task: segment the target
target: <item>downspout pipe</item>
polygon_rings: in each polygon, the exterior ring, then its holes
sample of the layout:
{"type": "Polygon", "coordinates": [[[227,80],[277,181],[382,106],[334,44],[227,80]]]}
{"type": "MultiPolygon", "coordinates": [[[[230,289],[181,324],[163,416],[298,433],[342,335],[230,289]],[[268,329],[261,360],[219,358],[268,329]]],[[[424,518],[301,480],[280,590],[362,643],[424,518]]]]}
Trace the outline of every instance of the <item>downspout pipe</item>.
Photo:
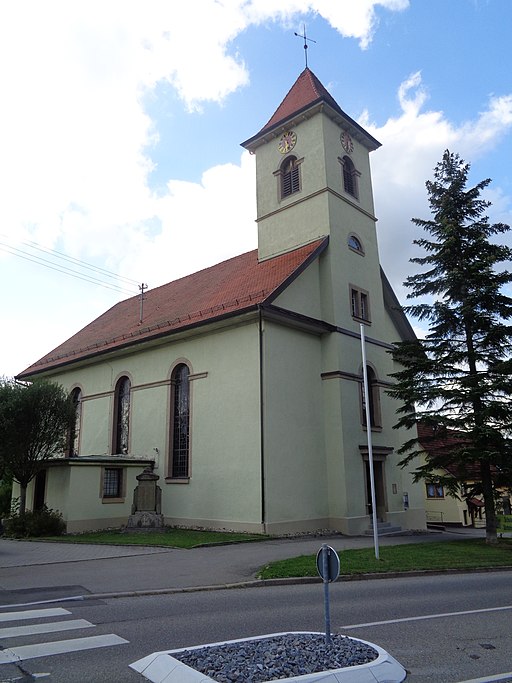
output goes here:
{"type": "Polygon", "coordinates": [[[260,504],[261,518],[261,524],[264,532],[266,532],[266,523],[267,525],[266,512],[265,483],[265,448],[264,411],[264,371],[263,364],[264,360],[263,337],[263,315],[262,308],[258,307],[258,317],[259,353],[259,384],[260,424],[260,488],[261,500],[260,504]]]}

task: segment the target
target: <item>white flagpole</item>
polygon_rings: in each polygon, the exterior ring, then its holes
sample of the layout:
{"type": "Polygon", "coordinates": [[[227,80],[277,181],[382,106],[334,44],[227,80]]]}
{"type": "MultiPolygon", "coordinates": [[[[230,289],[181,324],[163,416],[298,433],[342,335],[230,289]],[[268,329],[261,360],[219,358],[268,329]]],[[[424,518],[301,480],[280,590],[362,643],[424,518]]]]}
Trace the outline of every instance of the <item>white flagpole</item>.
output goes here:
{"type": "Polygon", "coordinates": [[[368,384],[367,368],[364,324],[360,323],[360,328],[362,357],[365,406],[366,422],[369,464],[371,492],[372,518],[375,555],[376,559],[379,560],[379,547],[375,489],[374,468],[373,457],[371,424],[370,405],[370,400],[368,384]]]}

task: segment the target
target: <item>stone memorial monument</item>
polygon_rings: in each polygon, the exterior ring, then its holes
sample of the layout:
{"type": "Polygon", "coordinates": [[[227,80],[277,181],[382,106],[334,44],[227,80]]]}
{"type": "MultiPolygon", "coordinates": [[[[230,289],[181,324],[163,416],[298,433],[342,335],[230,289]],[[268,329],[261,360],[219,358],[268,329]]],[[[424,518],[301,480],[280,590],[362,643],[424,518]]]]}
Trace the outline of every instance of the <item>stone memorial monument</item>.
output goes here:
{"type": "Polygon", "coordinates": [[[153,472],[152,467],[148,466],[140,475],[136,477],[138,484],[134,490],[133,501],[131,512],[127,525],[126,531],[138,531],[159,530],[164,527],[164,518],[161,512],[161,488],[156,484],[160,477],[153,472]]]}

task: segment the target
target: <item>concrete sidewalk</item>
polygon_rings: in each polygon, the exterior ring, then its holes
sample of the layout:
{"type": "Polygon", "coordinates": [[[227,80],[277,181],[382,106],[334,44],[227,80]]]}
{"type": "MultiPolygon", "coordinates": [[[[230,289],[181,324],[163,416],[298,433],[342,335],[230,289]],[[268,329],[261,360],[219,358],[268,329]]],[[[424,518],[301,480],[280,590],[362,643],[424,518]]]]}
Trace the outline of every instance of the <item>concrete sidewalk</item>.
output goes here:
{"type": "MultiPolygon", "coordinates": [[[[373,547],[373,537],[351,537],[336,535],[277,539],[266,541],[197,548],[190,550],[149,547],[92,545],[45,542],[31,542],[0,539],[0,604],[7,600],[12,603],[12,592],[17,591],[17,598],[29,597],[38,594],[48,594],[49,599],[73,595],[102,594],[116,595],[120,594],[222,586],[253,581],[259,568],[271,561],[317,552],[323,542],[340,551],[351,548],[373,547]]],[[[457,529],[452,531],[380,537],[380,546],[451,540],[458,538],[483,537],[485,530],[457,529]]]]}

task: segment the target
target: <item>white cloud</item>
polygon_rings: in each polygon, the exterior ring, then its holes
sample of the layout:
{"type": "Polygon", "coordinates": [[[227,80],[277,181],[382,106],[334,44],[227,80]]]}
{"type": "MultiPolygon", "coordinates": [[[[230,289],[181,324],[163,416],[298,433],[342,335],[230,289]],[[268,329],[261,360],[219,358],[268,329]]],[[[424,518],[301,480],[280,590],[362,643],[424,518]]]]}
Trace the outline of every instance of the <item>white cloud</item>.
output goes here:
{"type": "Polygon", "coordinates": [[[370,45],[377,22],[376,10],[378,6],[391,11],[403,11],[409,6],[409,0],[356,0],[339,0],[335,3],[330,0],[313,0],[310,4],[312,10],[322,15],[342,36],[358,39],[361,47],[365,49],[370,45]]]}
{"type": "Polygon", "coordinates": [[[255,218],[256,213],[254,184],[255,180],[254,159],[248,152],[242,152],[240,165],[232,164],[219,165],[204,171],[200,184],[173,179],[169,181],[167,194],[155,201],[154,207],[159,223],[159,229],[156,235],[149,236],[141,231],[129,231],[131,242],[126,250],[127,256],[120,265],[124,276],[134,277],[133,273],[139,272],[151,288],[190,273],[192,254],[194,266],[192,270],[198,270],[257,247],[255,218]]]}
{"type": "MultiPolygon", "coordinates": [[[[372,155],[372,176],[378,225],[381,260],[400,299],[405,301],[405,293],[401,285],[412,268],[407,259],[417,252],[412,242],[422,231],[411,223],[412,217],[429,218],[429,212],[425,181],[432,178],[434,167],[441,158],[445,149],[459,153],[461,157],[471,162],[490,151],[512,127],[512,95],[490,98],[487,108],[474,118],[458,126],[447,119],[443,112],[425,109],[429,93],[422,83],[421,74],[417,72],[405,79],[398,89],[398,99],[401,111],[397,117],[388,119],[381,127],[371,123],[369,114],[365,112],[359,121],[382,143],[382,147],[372,155]]],[[[510,201],[498,188],[493,188],[494,194],[490,201],[500,200],[498,206],[494,207],[492,221],[511,222],[510,201]]]]}
{"type": "Polygon", "coordinates": [[[163,80],[172,84],[188,109],[200,108],[202,102],[218,101],[248,82],[248,72],[241,57],[230,53],[230,42],[248,26],[270,20],[286,22],[312,11],[325,17],[341,35],[354,37],[367,46],[375,24],[375,10],[378,6],[394,11],[407,8],[408,0],[360,0],[356,3],[319,0],[292,0],[281,6],[273,0],[189,0],[183,3],[153,0],[150,7],[136,0],[78,1],[57,0],[16,2],[12,0],[0,5],[0,80],[4,92],[0,133],[0,181],[5,189],[0,210],[2,230],[12,237],[30,237],[51,247],[61,242],[73,255],[88,259],[112,252],[111,241],[128,226],[143,233],[157,208],[147,184],[150,165],[142,153],[156,132],[142,105],[143,95],[163,80]]]}

